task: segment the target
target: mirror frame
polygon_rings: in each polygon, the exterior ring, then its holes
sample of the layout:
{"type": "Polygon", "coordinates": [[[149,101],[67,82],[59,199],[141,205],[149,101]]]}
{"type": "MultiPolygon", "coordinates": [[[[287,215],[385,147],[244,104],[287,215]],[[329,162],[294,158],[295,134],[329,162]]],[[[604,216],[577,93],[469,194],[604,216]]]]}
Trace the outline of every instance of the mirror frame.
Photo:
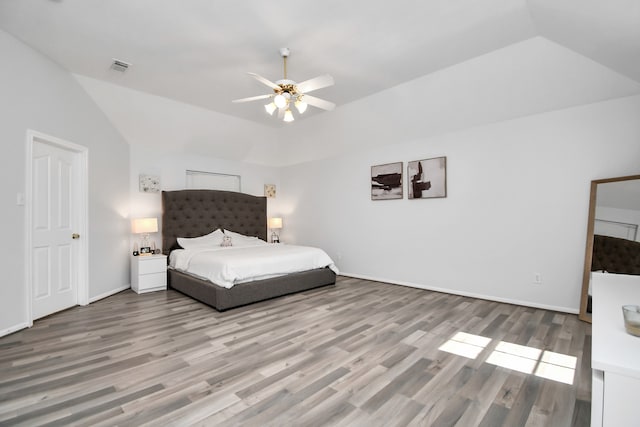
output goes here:
{"type": "Polygon", "coordinates": [[[613,178],[593,180],[591,182],[589,209],[587,232],[587,236],[585,252],[585,257],[581,295],[579,319],[590,323],[592,322],[591,315],[587,313],[588,293],[590,278],[593,252],[594,234],[595,215],[597,195],[597,190],[598,184],[635,180],[640,180],[640,175],[631,175],[629,176],[617,177],[613,178]]]}

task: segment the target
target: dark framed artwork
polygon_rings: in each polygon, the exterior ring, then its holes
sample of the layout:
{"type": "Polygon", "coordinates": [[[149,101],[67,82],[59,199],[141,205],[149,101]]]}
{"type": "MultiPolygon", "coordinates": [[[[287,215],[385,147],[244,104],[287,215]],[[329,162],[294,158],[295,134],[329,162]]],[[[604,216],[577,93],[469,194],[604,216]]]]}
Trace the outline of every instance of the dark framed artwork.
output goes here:
{"type": "Polygon", "coordinates": [[[402,175],[403,169],[403,163],[401,162],[372,166],[371,169],[371,200],[403,199],[402,175]]]}
{"type": "Polygon", "coordinates": [[[408,162],[407,170],[408,180],[408,199],[442,198],[447,196],[446,177],[446,157],[435,158],[413,161],[408,162]]]}

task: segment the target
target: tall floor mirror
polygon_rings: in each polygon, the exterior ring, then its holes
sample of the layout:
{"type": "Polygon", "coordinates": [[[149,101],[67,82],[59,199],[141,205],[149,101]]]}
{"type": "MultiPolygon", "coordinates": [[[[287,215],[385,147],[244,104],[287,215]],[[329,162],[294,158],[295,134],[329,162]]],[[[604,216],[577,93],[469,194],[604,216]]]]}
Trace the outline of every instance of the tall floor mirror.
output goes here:
{"type": "Polygon", "coordinates": [[[592,272],[605,272],[613,274],[631,274],[640,275],[640,175],[629,176],[606,179],[595,180],[591,182],[591,188],[583,280],[579,319],[591,322],[591,315],[592,301],[590,287],[592,272]]]}

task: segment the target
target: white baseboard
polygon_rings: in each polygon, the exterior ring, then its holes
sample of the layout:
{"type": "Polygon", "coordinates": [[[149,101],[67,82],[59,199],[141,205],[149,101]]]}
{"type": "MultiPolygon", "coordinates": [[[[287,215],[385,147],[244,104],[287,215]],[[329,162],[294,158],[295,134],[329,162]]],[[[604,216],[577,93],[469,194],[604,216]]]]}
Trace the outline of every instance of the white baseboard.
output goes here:
{"type": "Polygon", "coordinates": [[[379,278],[357,274],[344,272],[340,271],[340,276],[351,277],[366,280],[374,281],[415,288],[439,292],[468,297],[516,305],[574,314],[578,314],[579,310],[575,308],[556,306],[543,304],[539,304],[534,302],[517,300],[489,295],[477,294],[445,288],[436,287],[383,278],[379,278]]]}
{"type": "Polygon", "coordinates": [[[89,298],[89,303],[93,303],[94,302],[108,297],[115,294],[123,291],[127,289],[130,289],[130,285],[126,285],[119,288],[114,289],[107,292],[94,297],[89,298]]]}
{"type": "Polygon", "coordinates": [[[19,330],[24,329],[29,327],[29,324],[26,322],[24,322],[0,331],[0,337],[2,337],[10,334],[19,330]]]}
{"type": "MultiPolygon", "coordinates": [[[[89,299],[89,304],[99,300],[110,296],[123,291],[130,288],[130,285],[126,285],[121,287],[107,292],[89,299]]],[[[19,330],[33,326],[26,322],[21,323],[3,330],[0,330],[0,337],[8,335],[19,330]]]]}

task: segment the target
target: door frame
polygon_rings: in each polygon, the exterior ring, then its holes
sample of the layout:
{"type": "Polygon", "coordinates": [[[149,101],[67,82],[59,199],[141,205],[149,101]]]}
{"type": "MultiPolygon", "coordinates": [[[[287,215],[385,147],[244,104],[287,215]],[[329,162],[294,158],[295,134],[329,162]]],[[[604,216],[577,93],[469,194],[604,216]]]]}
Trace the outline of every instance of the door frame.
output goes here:
{"type": "Polygon", "coordinates": [[[82,305],[89,305],[88,277],[88,148],[65,140],[36,131],[28,129],[26,136],[26,169],[25,192],[25,274],[27,323],[29,327],[33,326],[33,318],[32,269],[33,261],[32,252],[33,238],[32,234],[33,162],[33,148],[35,142],[47,144],[74,153],[74,178],[78,186],[77,199],[74,205],[74,215],[78,222],[76,229],[81,238],[76,242],[78,246],[77,251],[78,256],[77,265],[78,269],[77,284],[77,304],[82,305]]]}

